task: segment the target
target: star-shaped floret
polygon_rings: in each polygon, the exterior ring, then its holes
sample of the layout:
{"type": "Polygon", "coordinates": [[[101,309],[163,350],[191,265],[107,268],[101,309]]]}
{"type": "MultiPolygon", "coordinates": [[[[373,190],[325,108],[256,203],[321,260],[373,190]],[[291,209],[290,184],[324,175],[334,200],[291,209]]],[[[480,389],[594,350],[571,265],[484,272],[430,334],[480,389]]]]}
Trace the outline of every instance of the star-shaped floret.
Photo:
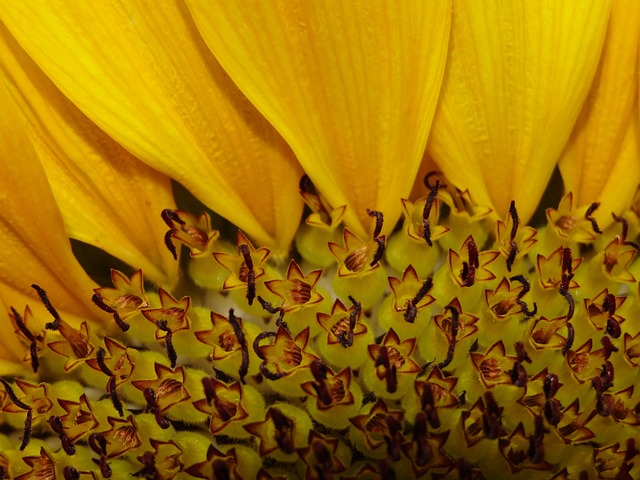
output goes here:
{"type": "Polygon", "coordinates": [[[323,296],[316,289],[318,283],[322,275],[322,270],[312,270],[306,277],[295,260],[292,259],[288,267],[285,280],[273,280],[265,282],[266,287],[272,292],[283,300],[280,307],[285,313],[291,313],[318,304],[323,300],[323,296]]]}

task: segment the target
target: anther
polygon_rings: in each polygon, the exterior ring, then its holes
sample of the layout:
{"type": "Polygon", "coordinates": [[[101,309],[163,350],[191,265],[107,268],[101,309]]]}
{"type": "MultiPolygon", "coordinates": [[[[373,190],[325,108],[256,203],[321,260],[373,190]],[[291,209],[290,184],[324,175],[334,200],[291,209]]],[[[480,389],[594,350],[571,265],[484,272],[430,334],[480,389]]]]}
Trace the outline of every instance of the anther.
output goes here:
{"type": "Polygon", "coordinates": [[[78,471],[72,466],[65,466],[63,470],[63,474],[64,480],[78,480],[80,479],[80,475],[78,471]]]}
{"type": "Polygon", "coordinates": [[[547,399],[554,397],[557,392],[562,385],[559,381],[558,375],[552,373],[551,374],[547,374],[544,380],[543,385],[543,390],[544,394],[547,399]]]}
{"type": "Polygon", "coordinates": [[[527,373],[521,363],[514,362],[513,368],[510,372],[510,377],[514,386],[518,387],[518,388],[526,386],[527,377],[528,379],[527,373]]]}
{"type": "Polygon", "coordinates": [[[567,338],[565,343],[562,349],[562,354],[565,355],[571,348],[574,342],[575,330],[573,326],[570,322],[567,322],[566,327],[567,325],[567,338]]]}
{"type": "Polygon", "coordinates": [[[384,218],[382,212],[376,210],[366,209],[367,214],[371,217],[375,219],[375,226],[373,234],[373,239],[378,238],[382,230],[384,218]]]}
{"type": "Polygon", "coordinates": [[[125,333],[131,326],[121,318],[116,310],[104,303],[101,296],[96,293],[91,298],[92,302],[99,308],[107,313],[112,314],[115,321],[119,328],[125,333]]]}
{"type": "Polygon", "coordinates": [[[24,410],[28,410],[31,408],[20,400],[17,397],[14,391],[5,379],[0,378],[0,382],[3,386],[10,399],[15,405],[24,410]]]}
{"type": "Polygon", "coordinates": [[[463,285],[468,287],[473,285],[475,280],[475,271],[479,266],[479,260],[477,246],[472,236],[467,244],[468,258],[469,262],[463,262],[461,274],[461,278],[463,282],[463,285]]]}
{"type": "Polygon", "coordinates": [[[112,376],[113,374],[111,370],[108,367],[105,362],[105,356],[106,352],[103,347],[99,347],[98,351],[96,353],[96,360],[100,369],[104,374],[108,376],[112,376]]]}
{"type": "Polygon", "coordinates": [[[416,456],[416,464],[419,466],[425,466],[430,462],[433,457],[433,452],[427,440],[427,417],[425,413],[421,411],[416,414],[414,425],[413,440],[416,444],[417,453],[416,456]]]}
{"type": "Polygon", "coordinates": [[[22,318],[14,308],[10,306],[15,322],[19,329],[27,339],[30,343],[30,353],[32,369],[34,373],[37,373],[39,366],[39,360],[37,354],[37,341],[35,337],[27,327],[22,318]]]}
{"type": "Polygon", "coordinates": [[[388,347],[382,345],[379,350],[378,356],[375,362],[375,367],[382,366],[385,370],[385,374],[386,388],[388,393],[392,393],[396,392],[397,388],[397,371],[396,366],[391,364],[389,357],[388,347]]]}
{"type": "Polygon", "coordinates": [[[132,475],[138,477],[151,478],[160,478],[157,470],[155,464],[155,457],[152,451],[145,451],[142,455],[135,457],[139,462],[143,464],[143,468],[132,475]]]}
{"type": "Polygon", "coordinates": [[[534,434],[529,437],[530,443],[528,453],[529,460],[534,464],[538,464],[544,462],[544,443],[543,445],[544,434],[549,432],[544,426],[543,420],[540,416],[536,416],[534,421],[535,423],[535,429],[534,434]]]}
{"type": "Polygon", "coordinates": [[[158,320],[156,323],[157,328],[162,331],[166,332],[165,341],[165,346],[169,360],[170,360],[171,368],[175,368],[177,361],[177,353],[173,345],[172,338],[172,331],[168,328],[166,320],[158,320]]]}
{"type": "Polygon", "coordinates": [[[280,307],[273,307],[271,303],[266,301],[260,296],[256,297],[264,310],[271,314],[280,314],[276,322],[276,326],[283,326],[285,322],[283,322],[284,314],[285,314],[284,310],[280,307]]]}
{"type": "Polygon", "coordinates": [[[593,231],[598,234],[602,234],[602,232],[599,227],[596,221],[592,216],[593,213],[597,210],[600,205],[600,203],[599,202],[595,202],[590,205],[585,214],[584,218],[590,222],[592,227],[593,231]]]}
{"type": "Polygon", "coordinates": [[[430,190],[428,197],[427,197],[423,211],[423,237],[428,245],[432,248],[433,244],[431,238],[431,233],[430,222],[429,218],[432,206],[437,196],[438,190],[440,186],[439,180],[436,180],[435,184],[430,190]]]}
{"type": "Polygon", "coordinates": [[[545,418],[549,424],[554,425],[558,425],[562,417],[561,405],[558,399],[552,398],[548,398],[545,402],[544,410],[544,414],[545,418]]]}
{"type": "Polygon", "coordinates": [[[48,423],[54,432],[59,437],[63,449],[67,455],[73,455],[76,451],[75,446],[71,442],[65,433],[62,421],[59,416],[53,415],[48,419],[48,423]]]}
{"type": "Polygon", "coordinates": [[[435,405],[435,399],[433,394],[433,390],[431,384],[427,383],[424,388],[421,395],[421,408],[422,412],[426,415],[426,419],[429,424],[433,428],[437,429],[441,425],[437,409],[435,405]]]}
{"type": "Polygon", "coordinates": [[[292,420],[284,415],[281,411],[276,408],[272,407],[270,409],[271,418],[274,424],[276,431],[274,436],[278,445],[283,452],[290,454],[295,452],[292,433],[294,428],[294,424],[292,420]]]}
{"type": "Polygon", "coordinates": [[[406,305],[406,309],[404,315],[405,322],[412,323],[415,321],[417,314],[417,308],[416,306],[433,287],[433,281],[431,277],[428,277],[423,283],[421,287],[413,299],[408,300],[406,305]]]}
{"type": "Polygon", "coordinates": [[[61,319],[58,313],[51,303],[44,289],[36,284],[32,284],[31,286],[37,293],[41,301],[47,310],[51,315],[54,319],[54,321],[45,324],[45,328],[48,330],[56,331],[58,328],[61,319]]]}
{"type": "Polygon", "coordinates": [[[501,426],[500,418],[501,410],[498,406],[493,396],[490,392],[486,392],[484,398],[486,408],[482,415],[483,432],[488,439],[496,439],[500,436],[501,426]]]}
{"type": "Polygon", "coordinates": [[[372,260],[369,265],[373,267],[381,260],[384,255],[385,249],[385,244],[384,237],[375,237],[373,240],[377,245],[376,251],[374,255],[372,260]]]}
{"type": "Polygon", "coordinates": [[[267,360],[260,350],[260,344],[264,339],[276,337],[276,332],[265,331],[256,336],[253,342],[252,346],[256,354],[262,361],[259,367],[260,373],[265,377],[270,380],[277,380],[286,376],[286,372],[272,372],[267,368],[266,364],[267,360]]]}
{"type": "Polygon", "coordinates": [[[167,417],[163,415],[160,408],[157,404],[157,397],[155,391],[150,387],[146,387],[143,392],[144,397],[147,404],[145,408],[145,413],[153,413],[157,424],[163,429],[167,429],[171,426],[171,422],[167,417]]]}
{"type": "Polygon", "coordinates": [[[568,311],[566,316],[567,318],[567,325],[569,325],[569,322],[572,318],[574,314],[575,308],[575,303],[572,295],[566,290],[562,288],[560,288],[559,292],[567,302],[568,304],[568,311]]]}
{"type": "Polygon", "coordinates": [[[619,217],[614,213],[612,211],[612,215],[615,221],[621,223],[622,227],[621,238],[624,245],[628,246],[632,246],[635,250],[640,250],[640,246],[635,242],[631,241],[627,241],[628,227],[628,222],[623,216],[619,217]]]}
{"type": "Polygon", "coordinates": [[[24,424],[24,433],[20,447],[19,446],[20,451],[24,451],[28,445],[30,441],[32,433],[32,409],[28,409],[24,424]]]}
{"type": "Polygon", "coordinates": [[[239,377],[242,384],[245,384],[245,376],[248,374],[249,358],[248,348],[245,336],[239,321],[234,314],[234,309],[229,309],[229,321],[234,331],[234,333],[240,346],[242,358],[240,367],[239,368],[239,377]]]}
{"type": "Polygon", "coordinates": [[[401,455],[401,448],[398,439],[402,429],[402,423],[390,415],[386,415],[385,422],[390,435],[384,435],[384,439],[387,445],[387,452],[390,459],[394,462],[400,461],[401,455]]]}
{"type": "Polygon", "coordinates": [[[603,346],[605,353],[605,359],[607,359],[608,360],[612,353],[620,351],[619,350],[619,349],[613,345],[609,337],[604,335],[601,339],[601,343],[603,346]]]}
{"type": "Polygon", "coordinates": [[[250,253],[249,247],[245,243],[238,246],[239,253],[243,256],[245,267],[246,265],[247,270],[247,291],[246,296],[249,305],[252,305],[254,299],[256,295],[255,272],[253,262],[250,253]]]}
{"type": "Polygon", "coordinates": [[[109,394],[110,398],[115,409],[118,413],[120,417],[124,417],[124,410],[123,405],[117,394],[116,389],[116,377],[112,376],[109,380],[107,384],[107,390],[109,394]]]}
{"type": "Polygon", "coordinates": [[[184,225],[186,223],[179,217],[178,213],[173,210],[169,209],[164,209],[161,213],[161,217],[168,227],[174,229],[174,222],[180,225],[184,225]]]}
{"type": "Polygon", "coordinates": [[[609,317],[607,321],[606,327],[606,331],[608,335],[609,335],[613,338],[619,338],[621,335],[621,329],[620,325],[613,317],[609,317]]]}
{"type": "Polygon", "coordinates": [[[93,433],[89,436],[88,441],[89,447],[97,454],[100,456],[100,460],[93,459],[94,463],[99,464],[100,471],[103,477],[110,478],[112,473],[110,468],[106,461],[107,457],[107,442],[104,436],[100,433],[93,433]]]}
{"type": "Polygon", "coordinates": [[[517,244],[515,241],[519,224],[519,220],[514,200],[512,200],[510,204],[509,210],[509,214],[512,220],[512,227],[510,233],[510,250],[506,260],[507,271],[511,272],[512,267],[518,252],[517,244]]]}
{"type": "MultiPolygon", "coordinates": [[[[564,247],[562,250],[561,266],[562,272],[568,275],[572,275],[572,250],[568,247],[564,247]]],[[[566,289],[568,290],[568,286],[566,289]]]]}
{"type": "Polygon", "coordinates": [[[524,346],[523,342],[519,341],[515,343],[515,347],[517,359],[517,361],[521,363],[523,362],[532,363],[532,361],[524,348],[524,346]]]}
{"type": "Polygon", "coordinates": [[[166,247],[173,257],[175,261],[178,257],[177,253],[177,249],[175,245],[172,240],[172,236],[177,231],[174,229],[167,231],[164,236],[164,242],[166,247]]]}
{"type": "Polygon", "coordinates": [[[325,405],[329,405],[333,404],[331,395],[326,385],[327,371],[328,370],[325,364],[319,360],[314,360],[311,364],[310,368],[313,376],[316,382],[312,384],[314,389],[318,395],[318,399],[325,405]]]}

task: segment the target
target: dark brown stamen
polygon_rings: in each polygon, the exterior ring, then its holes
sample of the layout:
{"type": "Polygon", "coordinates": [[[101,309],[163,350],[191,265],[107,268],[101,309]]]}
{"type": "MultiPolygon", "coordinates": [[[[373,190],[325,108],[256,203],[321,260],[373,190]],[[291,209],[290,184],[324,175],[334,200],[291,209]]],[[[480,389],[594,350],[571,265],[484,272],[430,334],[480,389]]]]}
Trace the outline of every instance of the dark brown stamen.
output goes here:
{"type": "Polygon", "coordinates": [[[70,441],[65,433],[62,421],[59,416],[53,415],[48,419],[48,423],[55,434],[57,434],[60,440],[63,449],[67,455],[74,455],[76,450],[74,445],[70,441]]]}
{"type": "Polygon", "coordinates": [[[314,360],[310,366],[312,374],[316,382],[312,384],[314,389],[315,390],[319,400],[325,405],[331,405],[333,402],[332,397],[327,387],[326,381],[328,368],[321,360],[314,360]]]}
{"type": "Polygon", "coordinates": [[[34,373],[37,373],[39,366],[39,360],[37,354],[37,340],[35,337],[27,327],[22,318],[14,308],[10,307],[16,324],[20,330],[30,343],[30,353],[32,369],[34,373]]]}
{"type": "Polygon", "coordinates": [[[113,405],[115,409],[118,413],[120,417],[123,417],[124,415],[123,405],[117,394],[116,389],[116,377],[112,376],[109,380],[106,387],[113,405]]]}
{"type": "Polygon", "coordinates": [[[120,329],[125,333],[131,326],[123,320],[119,315],[117,311],[108,305],[103,302],[101,295],[96,293],[91,298],[92,302],[102,310],[108,313],[113,314],[113,318],[120,329]]]}
{"type": "Polygon", "coordinates": [[[242,244],[238,246],[239,253],[243,256],[244,264],[247,269],[247,291],[246,296],[249,305],[252,305],[254,299],[256,295],[255,272],[254,267],[249,248],[246,244],[242,244]]]}
{"type": "Polygon", "coordinates": [[[376,367],[381,366],[385,369],[385,379],[387,392],[394,393],[397,389],[397,368],[395,364],[391,364],[389,356],[389,351],[387,346],[381,346],[375,364],[376,367]]]}
{"type": "Polygon", "coordinates": [[[565,355],[571,348],[574,342],[575,330],[573,326],[570,322],[567,322],[566,327],[567,325],[567,339],[562,349],[562,354],[565,355]]]}
{"type": "Polygon", "coordinates": [[[286,326],[286,324],[283,320],[285,314],[284,310],[280,307],[273,307],[271,303],[266,301],[259,295],[257,298],[262,307],[266,311],[271,314],[279,314],[278,318],[276,321],[277,326],[286,326]]]}
{"type": "Polygon", "coordinates": [[[602,310],[607,312],[610,316],[615,314],[616,310],[616,305],[615,296],[610,293],[605,296],[605,297],[603,301],[602,308],[602,310]]]}
{"type": "Polygon", "coordinates": [[[277,380],[286,376],[286,372],[272,372],[267,368],[266,364],[267,360],[263,353],[260,350],[260,344],[264,339],[276,337],[276,332],[265,331],[260,333],[254,340],[252,346],[257,356],[262,360],[263,360],[259,366],[259,369],[263,376],[270,380],[277,380]]]}
{"type": "Polygon", "coordinates": [[[78,480],[80,479],[80,475],[78,471],[72,466],[65,466],[63,470],[63,474],[64,480],[78,480]]]}
{"type": "Polygon", "coordinates": [[[30,441],[32,433],[32,409],[28,409],[24,424],[24,433],[20,447],[19,446],[20,451],[24,451],[24,450],[28,445],[30,441]]]}
{"type": "Polygon", "coordinates": [[[60,317],[58,313],[51,303],[44,289],[36,284],[32,284],[31,286],[37,293],[41,301],[47,310],[51,315],[54,319],[54,321],[45,324],[45,328],[49,330],[56,331],[60,322],[60,317]]]}
{"type": "Polygon", "coordinates": [[[489,439],[498,439],[501,433],[501,417],[502,409],[497,404],[493,396],[490,392],[486,392],[484,397],[486,410],[482,414],[482,423],[484,436],[489,439]]]}
{"type": "Polygon", "coordinates": [[[387,444],[387,451],[389,458],[394,462],[401,460],[401,452],[400,441],[402,437],[401,433],[402,429],[402,423],[395,418],[389,415],[386,415],[385,420],[389,434],[384,436],[385,443],[387,444]]]}
{"type": "Polygon", "coordinates": [[[467,244],[468,258],[469,262],[463,262],[461,274],[461,278],[463,282],[463,285],[468,287],[473,285],[475,281],[475,271],[479,266],[479,260],[477,246],[472,236],[467,244]]]}
{"type": "Polygon", "coordinates": [[[518,362],[514,362],[513,367],[510,372],[510,377],[514,386],[518,387],[518,388],[526,386],[526,383],[528,376],[526,371],[522,364],[518,362]]]}
{"type": "Polygon", "coordinates": [[[561,288],[559,292],[567,302],[568,304],[568,311],[566,316],[567,318],[567,322],[569,322],[572,318],[574,314],[575,308],[575,303],[573,297],[568,291],[561,288]]]}
{"type": "Polygon", "coordinates": [[[544,380],[543,385],[543,391],[547,399],[554,397],[557,392],[562,385],[559,381],[558,375],[552,373],[551,374],[547,374],[544,380]]]}
{"type": "Polygon", "coordinates": [[[168,328],[166,320],[158,320],[156,323],[157,328],[162,331],[166,332],[165,341],[165,346],[169,360],[170,360],[171,368],[175,368],[177,361],[177,353],[173,345],[172,338],[172,331],[168,328]]]}
{"type": "Polygon", "coordinates": [[[409,323],[413,323],[417,316],[417,308],[416,306],[433,287],[433,281],[431,277],[428,277],[423,283],[420,289],[416,295],[413,299],[407,300],[404,316],[405,321],[409,323]]]}
{"type": "Polygon", "coordinates": [[[416,444],[416,465],[421,466],[427,465],[433,457],[433,451],[429,445],[427,438],[427,417],[425,413],[421,411],[416,415],[414,425],[413,440],[416,444]]]}
{"type": "MultiPolygon", "coordinates": [[[[433,243],[431,239],[431,233],[430,222],[429,218],[432,206],[437,196],[437,193],[440,186],[439,180],[436,180],[435,184],[430,190],[428,197],[427,197],[423,211],[423,237],[429,246],[433,246],[433,243]]],[[[427,181],[427,177],[425,177],[425,182],[427,181]]]]}
{"type": "Polygon", "coordinates": [[[568,275],[572,275],[572,250],[568,247],[564,247],[562,250],[561,266],[562,272],[568,275]]]}
{"type": "Polygon", "coordinates": [[[506,260],[507,271],[511,272],[512,267],[518,252],[517,244],[515,241],[516,236],[519,225],[519,220],[514,200],[512,200],[510,204],[509,210],[509,214],[512,220],[512,227],[510,233],[510,250],[506,260]]]}
{"type": "Polygon", "coordinates": [[[421,408],[423,412],[426,416],[427,421],[431,427],[436,429],[440,427],[440,422],[438,412],[435,404],[435,400],[433,392],[433,388],[431,384],[427,383],[424,388],[421,395],[421,408]]]}
{"type": "Polygon", "coordinates": [[[600,205],[600,203],[599,202],[595,202],[590,205],[585,214],[584,218],[590,222],[592,227],[593,231],[598,234],[602,234],[602,232],[599,227],[596,220],[592,217],[592,214],[597,210],[600,205]]]}
{"type": "Polygon", "coordinates": [[[530,443],[528,453],[529,460],[534,464],[538,464],[544,462],[544,443],[543,445],[544,434],[549,432],[544,426],[543,420],[540,416],[536,416],[534,421],[535,423],[535,433],[529,437],[530,443]]]}
{"type": "Polygon", "coordinates": [[[180,225],[184,225],[186,223],[179,217],[178,213],[173,210],[169,209],[164,209],[161,213],[161,217],[165,223],[169,228],[174,228],[174,222],[180,225]]]}
{"type": "Polygon", "coordinates": [[[373,240],[377,245],[376,251],[374,255],[372,260],[369,265],[373,267],[381,260],[384,255],[385,249],[385,242],[383,237],[375,237],[373,240]]]}
{"type": "Polygon", "coordinates": [[[249,362],[249,357],[248,348],[245,336],[239,321],[234,314],[234,309],[229,309],[229,322],[233,329],[241,350],[242,360],[239,369],[239,377],[242,384],[245,384],[245,378],[248,372],[249,362]]]}
{"type": "Polygon", "coordinates": [[[160,408],[157,404],[157,397],[155,391],[150,387],[146,387],[143,392],[144,397],[147,404],[145,408],[145,413],[153,413],[157,424],[163,429],[168,429],[171,425],[170,420],[165,416],[162,413],[160,408]]]}
{"type": "Polygon", "coordinates": [[[0,378],[0,382],[4,386],[5,390],[8,395],[10,399],[15,405],[24,410],[29,410],[30,407],[17,398],[16,394],[12,388],[4,378],[0,378]]]}
{"type": "Polygon", "coordinates": [[[178,256],[177,253],[177,249],[175,245],[172,240],[172,236],[175,234],[177,230],[173,229],[171,229],[166,232],[164,236],[164,244],[175,260],[177,260],[178,256]]]}
{"type": "Polygon", "coordinates": [[[367,214],[371,217],[375,219],[375,226],[373,236],[375,238],[379,237],[382,230],[384,218],[382,212],[376,210],[366,209],[367,214]]]}
{"type": "Polygon", "coordinates": [[[628,221],[623,217],[618,217],[613,211],[612,214],[613,218],[622,225],[621,239],[623,240],[623,245],[630,246],[637,250],[640,250],[640,246],[635,242],[631,241],[627,241],[628,227],[628,221]]]}
{"type": "Polygon", "coordinates": [[[293,437],[293,431],[295,424],[291,419],[287,417],[279,410],[271,406],[270,411],[270,415],[276,430],[275,435],[275,439],[278,445],[283,452],[290,454],[295,452],[293,437]]]}
{"type": "Polygon", "coordinates": [[[620,351],[619,350],[619,349],[613,345],[609,337],[604,335],[601,339],[601,344],[602,344],[605,351],[605,359],[607,359],[608,360],[612,353],[620,351]]]}
{"type": "Polygon", "coordinates": [[[143,468],[131,475],[137,477],[151,478],[155,480],[157,478],[161,478],[155,466],[155,457],[152,451],[145,451],[142,455],[135,457],[139,462],[143,464],[143,468]]]}
{"type": "Polygon", "coordinates": [[[621,328],[619,323],[613,317],[609,317],[607,321],[606,328],[606,330],[607,334],[616,339],[620,337],[621,335],[621,328]]]}
{"type": "Polygon", "coordinates": [[[558,399],[550,398],[545,401],[544,410],[544,416],[548,423],[555,426],[559,423],[562,417],[561,405],[558,399]]]}
{"type": "Polygon", "coordinates": [[[108,376],[112,376],[113,374],[111,370],[108,367],[105,362],[105,356],[106,352],[103,347],[99,347],[98,351],[96,353],[96,360],[100,369],[104,374],[108,376]]]}
{"type": "Polygon", "coordinates": [[[100,460],[93,459],[94,463],[99,464],[100,471],[103,477],[110,478],[112,473],[110,468],[106,461],[107,457],[107,442],[104,436],[100,433],[94,433],[89,436],[88,443],[90,447],[94,452],[100,456],[100,460]]]}

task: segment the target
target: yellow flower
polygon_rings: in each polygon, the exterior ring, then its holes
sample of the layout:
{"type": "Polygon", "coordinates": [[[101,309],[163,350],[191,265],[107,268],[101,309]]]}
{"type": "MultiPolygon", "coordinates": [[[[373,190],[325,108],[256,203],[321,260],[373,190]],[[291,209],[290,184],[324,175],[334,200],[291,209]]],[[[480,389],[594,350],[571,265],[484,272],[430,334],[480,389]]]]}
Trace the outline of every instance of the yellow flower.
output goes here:
{"type": "Polygon", "coordinates": [[[0,216],[4,245],[0,265],[0,441],[0,478],[305,478],[640,478],[640,344],[637,236],[640,231],[640,162],[639,125],[640,3],[630,0],[560,2],[552,0],[323,1],[223,2],[192,0],[96,2],[38,0],[0,5],[0,152],[0,216]]]}

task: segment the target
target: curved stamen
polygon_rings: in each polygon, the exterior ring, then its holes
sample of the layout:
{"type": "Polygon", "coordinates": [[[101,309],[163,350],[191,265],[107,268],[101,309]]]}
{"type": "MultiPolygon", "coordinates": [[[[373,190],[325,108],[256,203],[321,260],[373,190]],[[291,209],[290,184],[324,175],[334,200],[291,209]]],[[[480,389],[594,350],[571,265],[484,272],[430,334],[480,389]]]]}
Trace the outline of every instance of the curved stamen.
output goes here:
{"type": "Polygon", "coordinates": [[[56,331],[58,328],[61,319],[58,313],[51,303],[46,293],[46,291],[36,284],[32,284],[31,286],[37,293],[41,301],[47,310],[52,316],[54,319],[54,321],[45,324],[45,328],[49,330],[56,331]]]}
{"type": "Polygon", "coordinates": [[[246,297],[250,306],[251,306],[256,295],[255,273],[254,266],[251,256],[249,248],[246,244],[242,244],[238,246],[239,253],[243,256],[245,267],[246,265],[247,270],[247,290],[246,297]]]}
{"type": "Polygon", "coordinates": [[[165,346],[167,353],[169,359],[171,364],[171,368],[175,368],[177,361],[177,353],[173,345],[172,338],[173,333],[168,327],[166,320],[158,320],[156,323],[157,328],[162,331],[166,332],[165,341],[165,346]]]}
{"type": "Polygon", "coordinates": [[[597,210],[600,205],[600,203],[599,202],[595,202],[590,205],[585,214],[584,218],[590,222],[592,227],[593,231],[598,234],[602,234],[602,232],[599,227],[596,220],[592,217],[592,214],[597,210]]]}
{"type": "Polygon", "coordinates": [[[242,329],[240,323],[234,314],[234,309],[230,309],[229,314],[229,321],[234,331],[236,337],[241,349],[241,353],[242,357],[241,364],[239,368],[239,375],[241,383],[245,385],[245,378],[248,372],[249,360],[248,345],[247,347],[246,338],[242,329]]]}
{"type": "Polygon", "coordinates": [[[431,247],[433,243],[431,239],[431,233],[430,222],[429,218],[433,204],[437,196],[438,190],[440,186],[439,180],[436,180],[435,184],[430,190],[428,197],[427,197],[423,211],[423,237],[428,245],[431,247]]]}

